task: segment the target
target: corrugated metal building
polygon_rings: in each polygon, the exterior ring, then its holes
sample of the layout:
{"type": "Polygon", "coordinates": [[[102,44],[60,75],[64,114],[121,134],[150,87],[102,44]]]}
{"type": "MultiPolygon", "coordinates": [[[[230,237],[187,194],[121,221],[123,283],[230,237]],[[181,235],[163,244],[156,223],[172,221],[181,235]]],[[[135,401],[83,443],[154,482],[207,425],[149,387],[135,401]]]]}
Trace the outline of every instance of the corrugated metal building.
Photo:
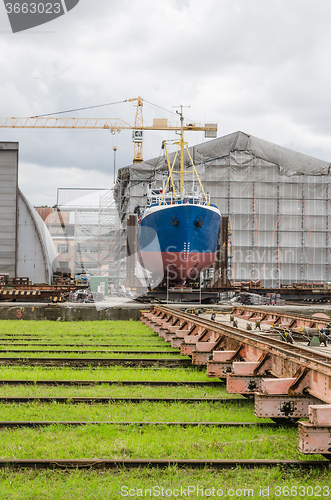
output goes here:
{"type": "MultiPolygon", "coordinates": [[[[331,260],[330,249],[330,218],[331,214],[330,193],[330,163],[293,151],[242,132],[238,132],[188,148],[204,185],[205,191],[210,193],[212,202],[218,206],[222,214],[229,216],[231,229],[230,242],[229,277],[235,282],[261,279],[263,285],[276,287],[294,282],[312,282],[329,281],[331,260]]],[[[117,204],[123,220],[138,206],[146,205],[146,187],[160,188],[167,171],[166,159],[162,156],[145,162],[120,169],[118,174],[115,192],[117,204]]],[[[179,170],[180,157],[175,162],[175,169],[179,170]]],[[[187,185],[191,188],[192,182],[188,173],[187,185]]],[[[189,168],[189,160],[185,152],[185,163],[189,168]]],[[[169,160],[173,161],[174,155],[169,160]]]]}
{"type": "Polygon", "coordinates": [[[0,274],[7,274],[11,277],[28,277],[34,283],[52,283],[53,273],[58,265],[55,248],[47,228],[37,212],[24,196],[18,187],[18,152],[19,146],[17,142],[0,142],[0,274]]]}

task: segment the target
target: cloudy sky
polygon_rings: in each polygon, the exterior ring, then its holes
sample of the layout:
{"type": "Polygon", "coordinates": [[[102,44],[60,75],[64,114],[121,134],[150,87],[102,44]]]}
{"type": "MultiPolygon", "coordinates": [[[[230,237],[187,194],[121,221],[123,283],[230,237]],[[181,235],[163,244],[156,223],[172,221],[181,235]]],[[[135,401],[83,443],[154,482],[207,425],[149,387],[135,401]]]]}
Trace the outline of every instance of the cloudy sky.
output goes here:
{"type": "MultiPolygon", "coordinates": [[[[19,33],[12,34],[4,5],[0,4],[0,117],[33,116],[121,101],[138,96],[144,97],[144,121],[165,117],[172,120],[175,107],[182,104],[190,107],[184,110],[188,120],[218,122],[218,137],[239,130],[324,160],[331,161],[330,77],[331,67],[331,4],[329,0],[142,0],[80,0],[79,4],[65,15],[47,24],[19,33]]],[[[113,136],[107,131],[16,130],[1,129],[1,141],[20,141],[19,186],[34,205],[55,205],[58,187],[111,187],[113,183],[113,146],[117,147],[117,168],[132,164],[133,148],[130,130],[113,136]]],[[[133,124],[136,111],[132,103],[122,102],[104,107],[68,113],[64,116],[120,118],[133,124]]],[[[144,159],[159,156],[162,139],[175,137],[167,132],[144,132],[144,159]]],[[[205,141],[204,134],[195,132],[185,135],[189,145],[205,141]]]]}

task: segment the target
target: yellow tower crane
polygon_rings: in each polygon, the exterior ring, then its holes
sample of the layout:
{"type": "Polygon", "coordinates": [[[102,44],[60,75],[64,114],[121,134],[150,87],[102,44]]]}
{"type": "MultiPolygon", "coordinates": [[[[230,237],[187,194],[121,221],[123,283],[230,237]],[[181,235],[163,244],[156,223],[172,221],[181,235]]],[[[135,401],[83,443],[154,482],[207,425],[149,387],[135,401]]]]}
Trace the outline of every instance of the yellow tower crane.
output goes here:
{"type": "Polygon", "coordinates": [[[12,117],[0,118],[0,128],[28,128],[33,129],[37,128],[48,129],[54,128],[63,129],[95,129],[108,130],[114,133],[127,129],[131,129],[134,146],[134,153],[133,164],[143,162],[143,130],[150,130],[181,131],[181,125],[184,131],[205,131],[205,137],[213,138],[217,136],[217,124],[213,123],[189,123],[174,125],[168,124],[168,119],[154,119],[152,124],[147,124],[143,122],[143,99],[140,97],[125,100],[125,102],[135,102],[136,112],[134,125],[128,123],[118,118],[83,118],[42,116],[32,117],[12,117]]]}

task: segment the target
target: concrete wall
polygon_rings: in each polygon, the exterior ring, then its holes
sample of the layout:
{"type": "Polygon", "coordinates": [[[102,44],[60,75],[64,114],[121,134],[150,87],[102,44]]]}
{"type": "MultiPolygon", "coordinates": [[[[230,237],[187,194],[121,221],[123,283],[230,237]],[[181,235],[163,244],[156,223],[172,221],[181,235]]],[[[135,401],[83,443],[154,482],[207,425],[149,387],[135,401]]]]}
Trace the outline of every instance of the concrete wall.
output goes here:
{"type": "Polygon", "coordinates": [[[0,304],[0,320],[14,320],[18,321],[27,320],[40,320],[63,321],[96,321],[100,320],[123,321],[127,321],[131,320],[138,321],[142,310],[149,310],[151,306],[145,306],[142,304],[138,304],[134,307],[114,307],[101,309],[91,305],[75,305],[71,306],[67,304],[14,304],[0,304]]]}

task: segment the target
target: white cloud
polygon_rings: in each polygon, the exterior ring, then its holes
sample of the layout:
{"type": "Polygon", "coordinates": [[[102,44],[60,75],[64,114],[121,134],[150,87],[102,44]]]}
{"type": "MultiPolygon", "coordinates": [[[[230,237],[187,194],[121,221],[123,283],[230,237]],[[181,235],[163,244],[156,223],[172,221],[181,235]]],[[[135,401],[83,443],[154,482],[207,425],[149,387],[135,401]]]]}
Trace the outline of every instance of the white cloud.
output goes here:
{"type": "MultiPolygon", "coordinates": [[[[20,116],[40,114],[122,100],[140,95],[145,99],[167,109],[180,104],[192,106],[184,111],[190,119],[198,121],[219,121],[219,136],[240,130],[273,142],[331,160],[330,87],[331,69],[330,65],[331,37],[329,27],[331,8],[329,1],[269,0],[178,0],[143,0],[136,2],[129,0],[80,0],[79,4],[66,15],[46,25],[24,33],[10,34],[5,11],[0,9],[0,99],[2,116],[20,116]]],[[[49,175],[51,171],[63,172],[64,179],[73,171],[89,187],[91,170],[112,180],[113,164],[113,146],[118,145],[117,168],[132,163],[133,149],[130,132],[126,131],[115,137],[104,131],[93,132],[23,131],[1,129],[1,140],[20,140],[21,172],[25,164],[35,165],[33,172],[40,168],[34,182],[25,180],[26,197],[40,200],[43,191],[49,200],[58,187],[59,175],[49,175]],[[48,181],[50,188],[39,189],[40,182],[48,181]]],[[[71,115],[117,117],[133,124],[135,111],[131,103],[117,105],[78,112],[71,115]]],[[[168,133],[145,132],[144,158],[159,155],[161,139],[170,137],[168,133]]],[[[164,112],[145,103],[144,120],[165,116],[164,112]]],[[[186,136],[190,144],[203,141],[203,133],[186,136]]],[[[55,204],[54,194],[52,202],[39,200],[40,204],[55,204]]]]}
{"type": "Polygon", "coordinates": [[[105,173],[92,169],[89,171],[73,167],[67,168],[42,166],[31,164],[20,163],[18,180],[19,186],[24,195],[28,197],[30,202],[36,206],[41,206],[45,205],[52,206],[57,202],[57,188],[113,188],[113,172],[105,173]]]}

